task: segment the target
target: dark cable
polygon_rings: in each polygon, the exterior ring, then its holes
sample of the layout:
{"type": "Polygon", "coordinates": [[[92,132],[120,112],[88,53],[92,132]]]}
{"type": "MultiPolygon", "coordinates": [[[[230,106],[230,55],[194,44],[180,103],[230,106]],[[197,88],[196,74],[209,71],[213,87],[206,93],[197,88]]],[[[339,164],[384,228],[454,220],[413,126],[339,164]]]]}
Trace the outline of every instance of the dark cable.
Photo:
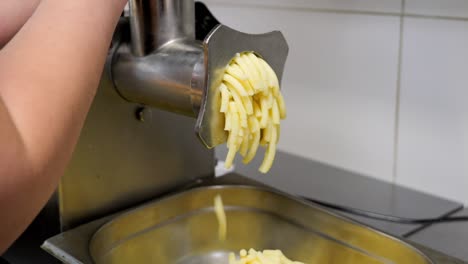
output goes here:
{"type": "Polygon", "coordinates": [[[453,217],[447,216],[435,218],[429,218],[417,219],[401,217],[378,213],[355,208],[339,205],[301,196],[301,198],[306,200],[328,208],[340,211],[351,214],[382,221],[404,224],[432,224],[452,222],[461,222],[468,221],[468,216],[461,216],[453,217]]]}

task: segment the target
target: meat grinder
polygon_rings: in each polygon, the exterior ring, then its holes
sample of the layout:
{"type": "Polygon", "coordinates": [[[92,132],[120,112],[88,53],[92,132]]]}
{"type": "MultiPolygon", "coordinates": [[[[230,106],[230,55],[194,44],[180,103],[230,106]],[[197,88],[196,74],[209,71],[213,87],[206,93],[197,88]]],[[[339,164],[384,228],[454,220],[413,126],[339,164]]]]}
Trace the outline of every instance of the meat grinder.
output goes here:
{"type": "Polygon", "coordinates": [[[266,59],[281,78],[288,50],[287,44],[281,32],[273,32],[261,35],[251,35],[239,32],[219,24],[208,12],[204,5],[190,0],[135,0],[129,2],[129,16],[122,19],[116,31],[101,83],[70,165],[60,183],[57,196],[62,230],[66,230],[79,224],[147,200],[203,177],[213,177],[215,161],[212,148],[226,141],[226,134],[222,129],[217,89],[224,68],[237,52],[254,51],[266,59]],[[196,5],[198,10],[200,25],[196,31],[196,5]]]}

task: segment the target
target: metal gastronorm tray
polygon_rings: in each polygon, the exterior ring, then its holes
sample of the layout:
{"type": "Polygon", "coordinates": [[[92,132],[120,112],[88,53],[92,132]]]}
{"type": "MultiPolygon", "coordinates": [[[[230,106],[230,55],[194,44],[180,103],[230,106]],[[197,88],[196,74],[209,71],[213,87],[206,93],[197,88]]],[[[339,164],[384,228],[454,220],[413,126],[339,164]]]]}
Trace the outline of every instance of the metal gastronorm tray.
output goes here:
{"type": "Polygon", "coordinates": [[[216,263],[227,263],[227,253],[236,252],[243,248],[268,249],[281,249],[289,258],[307,263],[358,263],[362,264],[373,263],[403,263],[419,264],[432,262],[415,248],[402,241],[356,222],[332,213],[317,206],[300,200],[272,189],[252,186],[230,186],[223,185],[199,187],[181,192],[147,204],[125,213],[106,223],[94,235],[90,243],[90,254],[94,262],[98,264],[139,263],[201,263],[205,264],[216,263]],[[227,240],[223,242],[218,240],[217,220],[213,211],[213,197],[218,194],[222,195],[228,220],[227,240]]]}

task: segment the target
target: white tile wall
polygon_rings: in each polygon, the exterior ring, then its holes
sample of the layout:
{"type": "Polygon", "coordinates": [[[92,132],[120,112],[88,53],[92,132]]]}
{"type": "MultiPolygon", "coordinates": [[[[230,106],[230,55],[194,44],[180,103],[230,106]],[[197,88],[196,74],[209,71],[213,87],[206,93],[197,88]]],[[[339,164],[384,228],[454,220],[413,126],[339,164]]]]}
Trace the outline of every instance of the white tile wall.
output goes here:
{"type": "Polygon", "coordinates": [[[204,0],[203,2],[209,4],[213,4],[236,5],[234,6],[244,5],[264,7],[273,7],[294,8],[309,9],[330,10],[370,12],[400,13],[401,10],[402,0],[378,0],[380,1],[372,0],[287,0],[289,1],[281,0],[238,0],[234,1],[230,0],[204,0]]]}
{"type": "Polygon", "coordinates": [[[212,11],[224,23],[242,31],[258,33],[276,29],[281,29],[290,43],[290,54],[286,68],[283,87],[289,114],[284,124],[279,148],[294,153],[390,181],[392,176],[395,99],[397,69],[399,22],[398,17],[303,12],[274,9],[256,9],[211,5],[212,11]]]}
{"type": "Polygon", "coordinates": [[[455,17],[459,17],[468,18],[468,0],[405,0],[405,13],[412,14],[427,15],[440,16],[455,17]]]}
{"type": "Polygon", "coordinates": [[[405,22],[403,44],[402,77],[400,108],[400,120],[397,182],[413,187],[454,199],[468,202],[468,26],[468,22],[462,21],[432,20],[428,19],[406,18],[405,22]]]}
{"type": "Polygon", "coordinates": [[[468,0],[462,0],[280,0],[239,0],[235,2],[226,0],[205,0],[221,22],[243,31],[257,33],[278,29],[283,31],[290,44],[290,52],[283,83],[289,114],[288,119],[284,123],[280,149],[340,167],[379,178],[468,203],[468,101],[468,45],[468,0]],[[400,30],[400,15],[403,1],[407,15],[403,25],[402,68],[399,73],[400,30]],[[399,105],[396,99],[398,87],[398,72],[401,76],[399,105]],[[398,142],[394,141],[394,132],[398,127],[398,142]],[[395,111],[399,109],[399,121],[395,120],[395,111]],[[396,165],[395,176],[392,170],[392,165],[396,165]],[[394,157],[395,144],[397,150],[395,162],[394,157]]]}

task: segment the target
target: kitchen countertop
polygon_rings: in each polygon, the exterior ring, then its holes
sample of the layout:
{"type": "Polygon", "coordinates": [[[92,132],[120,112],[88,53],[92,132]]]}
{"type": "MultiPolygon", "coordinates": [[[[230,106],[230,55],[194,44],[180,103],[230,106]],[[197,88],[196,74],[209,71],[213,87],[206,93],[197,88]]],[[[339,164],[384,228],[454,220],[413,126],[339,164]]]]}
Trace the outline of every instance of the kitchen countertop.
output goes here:
{"type": "MultiPolygon", "coordinates": [[[[420,231],[409,237],[409,240],[434,248],[444,253],[461,259],[468,262],[468,222],[462,223],[458,223],[446,223],[434,225],[420,231]]],[[[463,210],[453,215],[454,216],[468,216],[468,207],[463,210]]]]}
{"type": "Polygon", "coordinates": [[[458,259],[455,259],[446,255],[429,248],[428,248],[419,244],[414,244],[418,249],[429,257],[437,264],[465,264],[467,263],[458,259]]]}

